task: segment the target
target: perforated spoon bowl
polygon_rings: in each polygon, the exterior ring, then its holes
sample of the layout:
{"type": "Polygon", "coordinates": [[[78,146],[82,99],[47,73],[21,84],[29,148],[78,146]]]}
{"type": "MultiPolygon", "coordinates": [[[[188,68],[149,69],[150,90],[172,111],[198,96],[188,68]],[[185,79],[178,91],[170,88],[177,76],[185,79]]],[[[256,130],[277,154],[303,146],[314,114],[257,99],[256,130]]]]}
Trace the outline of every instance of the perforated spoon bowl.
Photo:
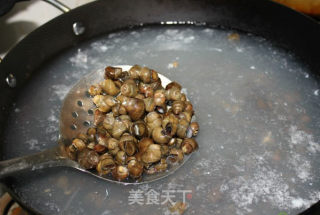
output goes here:
{"type": "MultiPolygon", "coordinates": [[[[94,171],[89,171],[83,168],[76,162],[68,158],[65,149],[71,143],[72,139],[80,133],[85,133],[93,121],[93,110],[95,107],[90,96],[89,95],[87,90],[92,84],[102,82],[104,75],[104,70],[99,70],[90,73],[84,77],[74,85],[65,98],[61,109],[60,118],[60,135],[57,147],[34,154],[3,161],[0,162],[0,180],[8,176],[16,174],[22,171],[30,171],[52,167],[67,167],[74,168],[88,174],[91,174],[106,181],[124,184],[138,184],[151,182],[165,177],[173,173],[189,159],[190,155],[186,156],[181,163],[174,165],[169,165],[167,170],[163,172],[150,175],[143,175],[142,181],[129,180],[120,182],[115,180],[109,176],[106,177],[97,175],[94,171]]],[[[165,86],[171,82],[168,78],[160,74],[158,74],[163,86],[165,86]]],[[[127,71],[132,67],[128,65],[120,65],[115,67],[121,67],[123,71],[127,71]]]]}

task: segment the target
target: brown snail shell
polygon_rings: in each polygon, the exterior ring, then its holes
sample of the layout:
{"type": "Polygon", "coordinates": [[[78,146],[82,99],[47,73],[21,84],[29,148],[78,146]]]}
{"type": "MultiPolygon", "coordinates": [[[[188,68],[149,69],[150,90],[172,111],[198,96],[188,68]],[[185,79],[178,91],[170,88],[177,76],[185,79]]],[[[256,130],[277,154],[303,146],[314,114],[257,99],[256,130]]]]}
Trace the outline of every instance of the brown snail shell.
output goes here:
{"type": "Polygon", "coordinates": [[[147,67],[143,67],[140,72],[140,80],[144,83],[150,83],[152,79],[151,74],[152,76],[152,74],[151,70],[147,67]]]}
{"type": "Polygon", "coordinates": [[[140,162],[134,159],[135,160],[130,160],[128,163],[127,167],[128,167],[130,177],[134,178],[134,179],[138,178],[142,175],[144,168],[143,164],[140,162]]]}
{"type": "Polygon", "coordinates": [[[129,135],[124,135],[120,138],[119,145],[120,149],[125,152],[128,156],[131,156],[135,154],[136,150],[136,143],[137,141],[133,136],[129,135]]]}
{"type": "Polygon", "coordinates": [[[103,91],[107,93],[109,95],[113,96],[117,95],[120,91],[119,87],[117,87],[117,86],[114,82],[114,81],[110,79],[107,79],[103,81],[100,84],[101,88],[102,86],[103,91]]]}
{"type": "Polygon", "coordinates": [[[148,129],[148,133],[151,135],[154,128],[159,127],[161,127],[162,122],[162,118],[160,114],[156,112],[152,112],[148,113],[146,117],[146,121],[148,129]]]}
{"type": "Polygon", "coordinates": [[[139,152],[144,153],[148,148],[151,144],[154,144],[153,140],[150,138],[144,138],[138,142],[138,146],[139,152]]]}
{"type": "Polygon", "coordinates": [[[144,137],[148,136],[148,130],[146,125],[145,122],[140,120],[141,121],[134,122],[131,127],[130,129],[130,133],[136,137],[140,139],[144,137]]]}
{"type": "Polygon", "coordinates": [[[91,85],[88,91],[88,93],[92,96],[99,95],[102,93],[102,89],[101,86],[97,85],[91,85]]]}
{"type": "Polygon", "coordinates": [[[194,151],[198,148],[198,145],[196,141],[194,140],[196,139],[190,138],[185,138],[182,143],[182,147],[181,148],[184,154],[189,154],[194,151]]]}
{"type": "Polygon", "coordinates": [[[94,95],[93,101],[97,107],[101,112],[108,112],[112,109],[111,108],[115,103],[114,99],[113,98],[113,97],[106,95],[96,95],[95,97],[94,95]]]}
{"type": "Polygon", "coordinates": [[[187,133],[187,130],[189,126],[189,122],[187,120],[183,119],[181,119],[178,124],[177,129],[177,136],[181,138],[185,138],[187,133]]]}
{"type": "Polygon", "coordinates": [[[141,70],[142,69],[141,66],[137,65],[135,65],[131,67],[128,72],[128,76],[132,79],[139,79],[141,70]]]}
{"type": "Polygon", "coordinates": [[[114,126],[115,120],[115,116],[114,118],[113,113],[109,113],[107,114],[106,114],[103,122],[103,126],[106,130],[111,131],[114,126]]]}
{"type": "Polygon", "coordinates": [[[143,115],[145,111],[145,106],[144,101],[139,99],[133,98],[127,98],[125,103],[124,101],[122,104],[126,109],[129,115],[133,121],[135,121],[141,118],[143,115]]]}
{"type": "Polygon", "coordinates": [[[188,112],[193,113],[194,109],[193,111],[193,104],[192,106],[191,102],[187,101],[183,102],[185,103],[185,110],[184,111],[188,112]]]}
{"type": "Polygon", "coordinates": [[[192,132],[192,136],[197,136],[197,135],[199,131],[199,124],[196,122],[192,122],[189,127],[190,127],[190,128],[192,132]]]}
{"type": "Polygon", "coordinates": [[[94,112],[94,125],[96,126],[103,122],[103,121],[105,117],[105,115],[98,109],[97,108],[94,112]]]}
{"type": "Polygon", "coordinates": [[[116,104],[116,105],[112,107],[112,112],[114,117],[122,115],[126,115],[127,113],[127,112],[124,106],[120,104],[116,104]]]}
{"type": "Polygon", "coordinates": [[[141,158],[143,162],[149,164],[149,163],[153,163],[159,161],[161,158],[161,149],[160,145],[156,144],[152,144],[148,146],[147,150],[143,153],[141,158]]]}
{"type": "Polygon", "coordinates": [[[99,175],[105,175],[111,172],[116,166],[116,165],[112,157],[112,156],[107,153],[105,154],[100,156],[100,161],[99,161],[97,166],[96,169],[98,171],[99,175]]]}
{"type": "Polygon", "coordinates": [[[86,169],[90,169],[95,168],[99,161],[99,156],[95,151],[88,149],[84,149],[78,153],[78,155],[77,160],[80,165],[81,166],[86,169]]]}
{"type": "Polygon", "coordinates": [[[81,151],[86,148],[86,145],[84,141],[80,139],[77,138],[73,140],[72,143],[69,147],[70,151],[73,152],[81,151]]]}
{"type": "Polygon", "coordinates": [[[166,158],[172,163],[174,163],[182,161],[184,157],[184,155],[181,149],[173,148],[172,148],[169,153],[169,156],[166,158]]]}
{"type": "Polygon", "coordinates": [[[185,105],[185,103],[181,101],[174,101],[172,105],[172,109],[173,113],[177,115],[184,111],[185,105]]]}
{"type": "Polygon", "coordinates": [[[181,100],[182,95],[180,90],[178,88],[174,87],[172,87],[165,91],[166,99],[168,100],[177,101],[181,100]]]}
{"type": "Polygon", "coordinates": [[[180,101],[184,102],[187,101],[187,98],[185,94],[183,92],[181,95],[180,101]]]}
{"type": "Polygon", "coordinates": [[[122,68],[118,67],[113,67],[109,66],[105,68],[105,79],[111,79],[113,80],[118,79],[123,77],[123,75],[122,68]]]}
{"type": "Polygon", "coordinates": [[[127,168],[127,167],[120,165],[118,166],[112,170],[112,174],[113,178],[119,181],[121,181],[125,179],[129,176],[129,172],[127,168]]]}
{"type": "Polygon", "coordinates": [[[177,117],[173,114],[172,114],[168,113],[170,114],[165,114],[165,116],[162,121],[162,127],[165,131],[167,135],[172,136],[174,136],[176,134],[179,121],[177,117]]]}
{"type": "Polygon", "coordinates": [[[168,90],[172,88],[177,88],[179,90],[183,89],[182,88],[180,84],[174,81],[170,83],[166,86],[166,88],[164,89],[168,90]]]}
{"type": "Polygon", "coordinates": [[[119,118],[116,118],[116,120],[114,122],[111,133],[112,137],[117,138],[115,139],[119,139],[124,132],[127,131],[127,126],[125,122],[119,118]]]}
{"type": "Polygon", "coordinates": [[[127,80],[122,84],[121,89],[121,94],[128,97],[135,97],[138,93],[138,88],[134,80],[130,79],[128,80],[127,80]]]}
{"type": "Polygon", "coordinates": [[[120,150],[115,156],[115,162],[120,165],[121,164],[125,164],[126,162],[126,154],[125,152],[120,150]]]}
{"type": "Polygon", "coordinates": [[[152,88],[151,84],[146,84],[142,82],[140,82],[139,85],[139,91],[142,95],[143,93],[145,97],[153,97],[154,93],[154,89],[152,88]]]}
{"type": "Polygon", "coordinates": [[[154,101],[156,106],[161,106],[165,105],[166,100],[165,91],[161,89],[160,90],[156,90],[154,93],[154,101]]]}
{"type": "Polygon", "coordinates": [[[165,130],[162,129],[162,127],[157,127],[153,129],[152,133],[152,137],[156,143],[163,144],[165,144],[169,142],[170,138],[170,136],[166,134],[165,130]]]}
{"type": "Polygon", "coordinates": [[[178,117],[180,119],[184,119],[190,123],[193,115],[193,113],[188,111],[183,111],[185,112],[180,113],[178,117]]]}
{"type": "Polygon", "coordinates": [[[88,128],[87,132],[88,140],[88,141],[92,142],[95,141],[95,136],[97,132],[96,129],[97,128],[92,127],[88,128]]]}
{"type": "Polygon", "coordinates": [[[108,138],[107,143],[107,147],[109,151],[116,149],[119,145],[119,141],[117,139],[113,138],[108,138]]]}
{"type": "Polygon", "coordinates": [[[151,112],[154,111],[154,110],[156,106],[154,102],[154,99],[150,97],[144,99],[143,100],[145,104],[145,108],[147,112],[151,112]]]}

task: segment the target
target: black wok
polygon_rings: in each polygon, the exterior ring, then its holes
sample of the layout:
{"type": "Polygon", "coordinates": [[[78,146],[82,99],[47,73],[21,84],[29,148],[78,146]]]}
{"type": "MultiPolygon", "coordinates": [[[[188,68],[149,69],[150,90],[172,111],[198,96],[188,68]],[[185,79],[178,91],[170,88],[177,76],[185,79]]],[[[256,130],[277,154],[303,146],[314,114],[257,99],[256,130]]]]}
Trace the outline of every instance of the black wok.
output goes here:
{"type": "MultiPolygon", "coordinates": [[[[201,130],[198,138],[200,150],[174,175],[151,184],[138,186],[125,186],[110,184],[90,176],[65,168],[57,168],[28,172],[7,179],[2,182],[17,201],[34,213],[45,214],[166,214],[168,204],[130,204],[130,190],[141,190],[145,193],[151,189],[163,195],[163,190],[172,190],[177,194],[175,200],[182,201],[178,190],[186,190],[190,195],[186,195],[189,208],[185,214],[299,214],[320,199],[318,148],[319,129],[318,74],[320,70],[319,52],[320,25],[307,17],[277,4],[267,1],[241,0],[173,1],[161,0],[155,1],[139,0],[135,1],[119,0],[115,1],[98,1],[78,8],[56,18],[34,31],[9,52],[0,64],[0,87],[1,91],[0,108],[0,153],[3,160],[43,150],[57,145],[59,110],[63,97],[70,87],[84,75],[105,65],[134,64],[146,64],[185,86],[198,111],[201,130]],[[76,36],[72,26],[77,23],[85,30],[76,36]],[[246,80],[239,82],[228,82],[244,76],[246,80]],[[225,47],[220,47],[219,41],[224,41],[225,47]],[[245,52],[243,59],[236,54],[245,52]],[[278,118],[273,120],[275,114],[278,118]]],[[[316,206],[305,213],[310,214],[320,213],[316,206]]]]}

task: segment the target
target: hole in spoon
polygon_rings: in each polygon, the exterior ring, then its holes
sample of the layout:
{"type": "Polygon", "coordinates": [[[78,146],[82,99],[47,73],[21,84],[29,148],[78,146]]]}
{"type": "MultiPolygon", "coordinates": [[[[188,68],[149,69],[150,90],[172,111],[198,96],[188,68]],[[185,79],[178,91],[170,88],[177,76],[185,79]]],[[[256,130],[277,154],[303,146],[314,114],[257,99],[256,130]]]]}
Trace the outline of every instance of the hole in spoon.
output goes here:
{"type": "Polygon", "coordinates": [[[89,121],[85,121],[84,120],[83,125],[87,127],[90,126],[91,123],[89,121]]]}
{"type": "Polygon", "coordinates": [[[72,112],[72,114],[73,118],[77,118],[78,117],[78,113],[76,112],[72,112]]]}
{"type": "Polygon", "coordinates": [[[78,100],[77,103],[79,107],[82,107],[83,106],[83,102],[80,100],[78,100]]]}
{"type": "Polygon", "coordinates": [[[89,115],[93,115],[93,113],[94,113],[92,109],[89,109],[88,112],[89,115]]]}
{"type": "Polygon", "coordinates": [[[73,130],[76,130],[77,128],[78,127],[74,124],[73,124],[69,127],[73,130]]]}

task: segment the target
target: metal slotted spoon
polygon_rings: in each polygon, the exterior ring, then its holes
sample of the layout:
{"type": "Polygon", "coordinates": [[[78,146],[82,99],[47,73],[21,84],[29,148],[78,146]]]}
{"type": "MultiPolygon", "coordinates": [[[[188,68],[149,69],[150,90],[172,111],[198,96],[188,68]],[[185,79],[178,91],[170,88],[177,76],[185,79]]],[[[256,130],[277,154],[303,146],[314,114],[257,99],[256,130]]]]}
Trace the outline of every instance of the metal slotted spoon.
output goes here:
{"type": "MultiPolygon", "coordinates": [[[[131,179],[120,182],[113,179],[110,175],[104,176],[100,176],[94,171],[84,169],[75,161],[71,160],[67,155],[65,150],[71,143],[72,139],[80,133],[85,133],[93,121],[93,111],[95,107],[90,96],[87,91],[92,84],[97,83],[103,80],[104,74],[104,70],[99,70],[90,73],[84,77],[74,85],[65,98],[61,109],[60,118],[60,135],[57,147],[34,154],[25,156],[3,161],[0,162],[0,179],[10,176],[22,171],[30,171],[52,167],[70,167],[95,176],[108,181],[124,184],[138,184],[150,182],[163,178],[173,173],[187,161],[190,156],[186,155],[181,163],[174,165],[168,165],[168,169],[163,172],[150,175],[143,175],[142,181],[135,181],[131,179]]],[[[171,82],[168,78],[158,73],[164,87],[171,82]]],[[[121,67],[123,71],[127,71],[132,67],[128,65],[121,65],[115,67],[121,67]]]]}

